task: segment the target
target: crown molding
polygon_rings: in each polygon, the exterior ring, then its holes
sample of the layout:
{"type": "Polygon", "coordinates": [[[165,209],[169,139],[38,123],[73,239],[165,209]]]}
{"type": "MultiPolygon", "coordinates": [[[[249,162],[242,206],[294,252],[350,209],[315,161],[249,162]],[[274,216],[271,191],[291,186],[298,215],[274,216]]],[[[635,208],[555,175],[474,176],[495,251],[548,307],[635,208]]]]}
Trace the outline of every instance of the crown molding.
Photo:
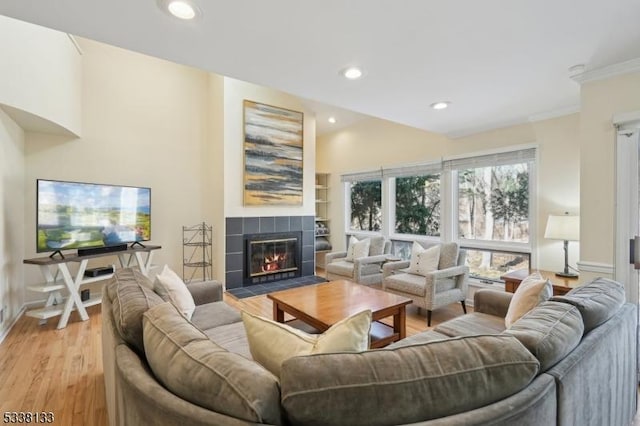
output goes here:
{"type": "Polygon", "coordinates": [[[580,112],[580,104],[571,105],[571,106],[548,111],[536,114],[529,116],[528,122],[536,122],[556,118],[580,112]]]}
{"type": "Polygon", "coordinates": [[[570,77],[573,80],[580,84],[594,81],[607,79],[619,75],[636,72],[640,72],[640,58],[636,58],[631,60],[587,71],[570,77]]]}

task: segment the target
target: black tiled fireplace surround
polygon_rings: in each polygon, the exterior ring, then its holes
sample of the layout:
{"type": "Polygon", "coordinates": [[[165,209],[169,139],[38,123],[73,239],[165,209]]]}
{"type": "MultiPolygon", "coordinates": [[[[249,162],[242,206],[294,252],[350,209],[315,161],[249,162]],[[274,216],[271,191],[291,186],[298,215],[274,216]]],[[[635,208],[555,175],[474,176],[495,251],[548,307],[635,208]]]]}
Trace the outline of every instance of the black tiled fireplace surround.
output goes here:
{"type": "Polygon", "coordinates": [[[244,248],[243,235],[252,234],[297,231],[302,231],[302,248],[301,277],[313,276],[315,271],[314,264],[314,251],[315,237],[314,232],[315,216],[270,216],[266,217],[234,217],[226,218],[225,235],[226,239],[225,252],[225,284],[227,289],[242,288],[245,275],[244,266],[244,248]]]}

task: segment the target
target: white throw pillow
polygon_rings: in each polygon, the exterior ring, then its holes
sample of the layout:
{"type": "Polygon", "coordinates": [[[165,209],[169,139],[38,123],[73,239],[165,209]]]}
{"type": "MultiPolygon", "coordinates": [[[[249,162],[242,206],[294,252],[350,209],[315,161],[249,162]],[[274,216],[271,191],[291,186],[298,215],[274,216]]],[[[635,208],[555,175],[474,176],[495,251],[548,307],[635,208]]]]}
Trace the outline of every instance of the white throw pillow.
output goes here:
{"type": "Polygon", "coordinates": [[[242,311],[242,315],[251,354],[253,359],[279,378],[282,363],[286,360],[293,357],[321,353],[346,352],[359,352],[367,350],[370,344],[370,331],[372,314],[370,310],[365,310],[336,323],[322,334],[318,335],[309,334],[290,326],[242,311]]]}
{"type": "Polygon", "coordinates": [[[345,260],[352,262],[356,259],[368,256],[371,241],[368,237],[360,241],[353,236],[351,236],[349,240],[349,246],[347,252],[347,256],[345,260]]]}
{"type": "Polygon", "coordinates": [[[170,301],[189,321],[195,310],[195,303],[193,298],[182,279],[172,270],[166,264],[161,273],[157,275],[154,284],[154,291],[166,301],[170,301]]]}
{"type": "Polygon", "coordinates": [[[410,273],[425,276],[430,272],[437,271],[440,257],[440,246],[439,244],[426,249],[418,243],[414,241],[412,248],[412,251],[409,270],[410,273]]]}
{"type": "Polygon", "coordinates": [[[541,276],[540,272],[535,272],[523,280],[517,288],[510,302],[507,313],[505,317],[505,325],[507,329],[520,318],[541,303],[547,300],[552,296],[553,288],[550,281],[541,276]]]}

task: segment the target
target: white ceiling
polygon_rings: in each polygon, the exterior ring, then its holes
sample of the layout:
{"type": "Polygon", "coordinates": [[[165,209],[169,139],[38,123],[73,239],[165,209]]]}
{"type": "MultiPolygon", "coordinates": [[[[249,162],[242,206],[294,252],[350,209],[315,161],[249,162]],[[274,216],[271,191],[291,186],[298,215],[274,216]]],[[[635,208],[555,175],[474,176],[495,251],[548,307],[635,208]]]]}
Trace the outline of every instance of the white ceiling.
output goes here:
{"type": "MultiPolygon", "coordinates": [[[[315,2],[295,0],[239,0],[231,1],[195,0],[204,14],[194,22],[179,21],[160,11],[155,0],[1,0],[1,14],[235,78],[282,90],[314,101],[322,131],[326,130],[323,117],[332,109],[317,102],[452,136],[527,121],[532,117],[556,112],[575,111],[579,105],[579,86],[569,78],[568,67],[582,63],[588,71],[640,57],[640,0],[401,0],[328,0],[315,2]],[[337,73],[350,64],[363,67],[366,74],[360,81],[347,81],[337,73]],[[435,112],[428,105],[441,100],[452,101],[451,108],[435,112]]],[[[347,114],[344,120],[336,113],[339,124],[360,119],[359,114],[347,114]]]]}

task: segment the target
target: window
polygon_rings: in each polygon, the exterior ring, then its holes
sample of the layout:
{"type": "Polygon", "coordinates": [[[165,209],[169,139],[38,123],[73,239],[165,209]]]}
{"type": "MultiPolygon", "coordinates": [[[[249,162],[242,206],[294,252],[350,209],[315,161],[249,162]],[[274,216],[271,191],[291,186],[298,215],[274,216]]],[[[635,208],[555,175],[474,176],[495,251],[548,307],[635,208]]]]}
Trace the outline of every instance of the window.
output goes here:
{"type": "Polygon", "coordinates": [[[522,269],[530,267],[530,255],[526,253],[503,252],[471,249],[466,249],[467,255],[466,264],[469,268],[471,277],[477,278],[482,280],[495,281],[499,280],[501,275],[513,270],[522,269]]]}
{"type": "Polygon", "coordinates": [[[529,239],[529,170],[527,162],[518,164],[467,169],[458,171],[458,232],[461,239],[513,241],[528,243],[529,239]]]}
{"type": "Polygon", "coordinates": [[[467,251],[467,262],[472,276],[481,280],[498,280],[501,275],[512,270],[530,267],[535,237],[535,216],[530,213],[535,210],[535,174],[536,148],[527,148],[455,157],[419,164],[412,164],[342,175],[346,190],[346,232],[375,231],[393,240],[392,253],[404,259],[410,256],[412,241],[418,238],[428,241],[455,241],[467,251]]]}
{"type": "Polygon", "coordinates": [[[430,174],[422,176],[399,177],[395,179],[395,232],[399,234],[408,234],[432,236],[440,237],[440,206],[441,202],[440,185],[440,174],[430,174]]]}
{"type": "Polygon", "coordinates": [[[382,227],[382,199],[381,180],[375,181],[359,181],[350,183],[350,229],[358,231],[380,231],[382,227]]]}

